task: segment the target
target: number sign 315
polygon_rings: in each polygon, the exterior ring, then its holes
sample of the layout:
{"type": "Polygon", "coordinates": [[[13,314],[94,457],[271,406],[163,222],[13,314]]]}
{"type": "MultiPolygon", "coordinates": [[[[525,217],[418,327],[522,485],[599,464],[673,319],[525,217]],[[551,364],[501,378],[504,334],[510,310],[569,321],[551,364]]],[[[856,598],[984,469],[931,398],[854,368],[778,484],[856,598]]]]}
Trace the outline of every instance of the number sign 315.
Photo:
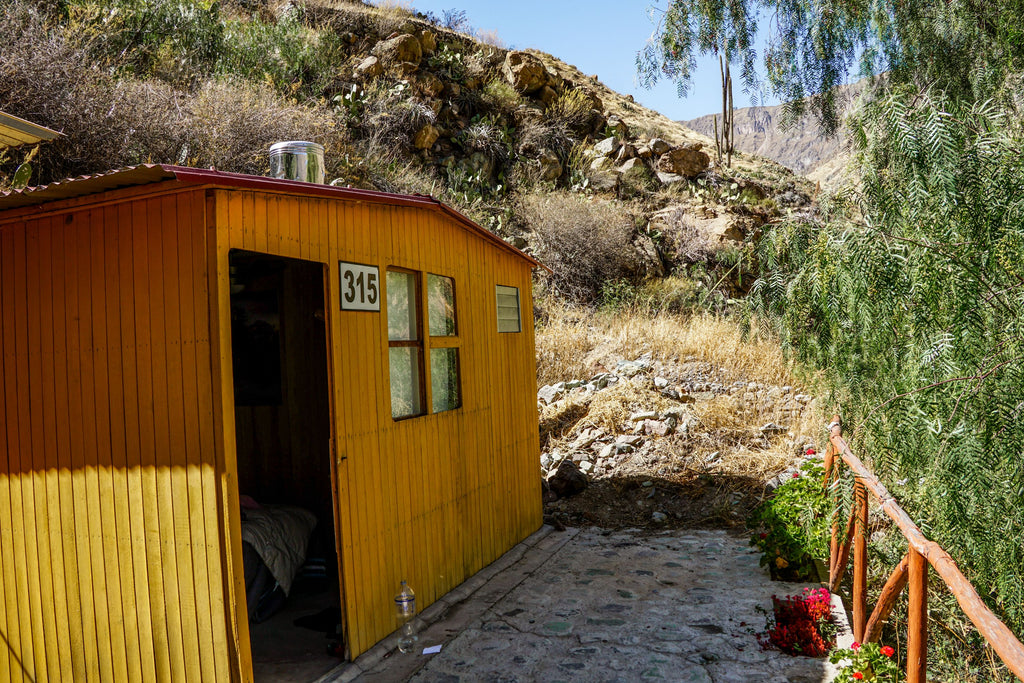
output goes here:
{"type": "Polygon", "coordinates": [[[341,304],[341,310],[380,311],[379,268],[355,263],[339,262],[340,272],[341,304]]]}

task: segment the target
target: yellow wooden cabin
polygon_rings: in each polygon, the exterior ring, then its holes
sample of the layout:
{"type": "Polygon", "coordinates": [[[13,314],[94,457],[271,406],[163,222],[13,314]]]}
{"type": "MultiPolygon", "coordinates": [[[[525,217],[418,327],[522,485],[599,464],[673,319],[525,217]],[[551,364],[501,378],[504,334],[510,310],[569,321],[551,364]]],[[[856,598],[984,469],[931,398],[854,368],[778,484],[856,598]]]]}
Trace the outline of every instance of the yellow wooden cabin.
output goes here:
{"type": "Polygon", "coordinates": [[[355,658],[395,630],[393,598],[404,578],[415,590],[422,610],[541,526],[531,273],[536,261],[429,197],[395,195],[182,167],[147,165],[0,194],[0,680],[65,681],[252,681],[256,628],[248,623],[241,503],[296,505],[317,518],[305,554],[325,558],[327,591],[340,609],[345,658],[355,658]]]}

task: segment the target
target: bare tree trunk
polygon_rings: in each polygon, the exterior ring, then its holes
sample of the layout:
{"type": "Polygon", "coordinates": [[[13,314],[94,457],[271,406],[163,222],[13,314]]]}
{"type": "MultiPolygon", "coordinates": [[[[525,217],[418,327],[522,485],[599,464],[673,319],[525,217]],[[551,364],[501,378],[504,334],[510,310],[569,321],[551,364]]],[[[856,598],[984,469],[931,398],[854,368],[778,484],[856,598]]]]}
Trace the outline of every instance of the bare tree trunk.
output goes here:
{"type": "Polygon", "coordinates": [[[728,141],[726,149],[727,159],[726,166],[731,168],[731,162],[734,145],[734,114],[733,89],[731,76],[729,69],[728,62],[726,62],[725,71],[726,81],[726,85],[728,92],[728,119],[727,123],[728,131],[728,141]]]}

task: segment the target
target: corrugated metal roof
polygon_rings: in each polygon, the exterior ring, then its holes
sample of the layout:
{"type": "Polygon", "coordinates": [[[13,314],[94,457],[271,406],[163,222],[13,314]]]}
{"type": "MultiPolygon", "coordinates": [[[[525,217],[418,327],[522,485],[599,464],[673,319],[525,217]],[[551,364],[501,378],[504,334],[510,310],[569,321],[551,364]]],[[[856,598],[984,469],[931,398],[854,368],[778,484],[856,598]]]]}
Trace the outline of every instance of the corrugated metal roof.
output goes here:
{"type": "Polygon", "coordinates": [[[61,134],[57,132],[29,122],[9,114],[0,111],[0,147],[14,147],[27,144],[34,144],[46,140],[52,140],[61,134]]]}
{"type": "Polygon", "coordinates": [[[53,182],[48,185],[27,188],[0,193],[0,210],[41,204],[93,194],[119,188],[152,183],[176,178],[175,174],[159,165],[142,165],[93,175],[85,175],[53,182]]]}
{"type": "Polygon", "coordinates": [[[234,173],[169,165],[144,164],[132,167],[58,181],[47,185],[0,193],[0,211],[22,207],[39,206],[40,210],[45,210],[42,205],[61,200],[96,194],[115,189],[173,180],[190,184],[258,190],[310,196],[317,196],[390,205],[419,207],[443,213],[486,240],[525,259],[536,267],[547,268],[531,256],[517,249],[454,209],[427,195],[403,195],[234,173]]]}

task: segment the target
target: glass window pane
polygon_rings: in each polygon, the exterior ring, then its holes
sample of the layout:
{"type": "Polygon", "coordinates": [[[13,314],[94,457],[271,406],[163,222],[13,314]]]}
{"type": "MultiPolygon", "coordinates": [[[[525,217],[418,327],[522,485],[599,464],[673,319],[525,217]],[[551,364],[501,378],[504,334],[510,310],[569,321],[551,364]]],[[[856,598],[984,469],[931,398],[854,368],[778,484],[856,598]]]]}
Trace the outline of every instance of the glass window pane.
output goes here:
{"type": "Polygon", "coordinates": [[[452,336],[456,335],[455,318],[455,307],[454,282],[452,278],[428,274],[427,281],[429,308],[429,335],[434,336],[452,336]]]}
{"type": "Polygon", "coordinates": [[[418,339],[417,321],[417,312],[416,281],[414,274],[397,271],[387,271],[387,308],[389,341],[418,339]]]}
{"type": "Polygon", "coordinates": [[[389,349],[391,397],[393,417],[398,418],[422,414],[420,383],[420,349],[411,347],[395,347],[389,349]]]}
{"type": "Polygon", "coordinates": [[[521,332],[520,314],[519,293],[518,288],[496,285],[497,318],[498,332],[521,332]]]}
{"type": "Polygon", "coordinates": [[[436,413],[454,409],[460,406],[458,359],[458,349],[450,348],[430,349],[432,397],[432,411],[436,413]]]}

